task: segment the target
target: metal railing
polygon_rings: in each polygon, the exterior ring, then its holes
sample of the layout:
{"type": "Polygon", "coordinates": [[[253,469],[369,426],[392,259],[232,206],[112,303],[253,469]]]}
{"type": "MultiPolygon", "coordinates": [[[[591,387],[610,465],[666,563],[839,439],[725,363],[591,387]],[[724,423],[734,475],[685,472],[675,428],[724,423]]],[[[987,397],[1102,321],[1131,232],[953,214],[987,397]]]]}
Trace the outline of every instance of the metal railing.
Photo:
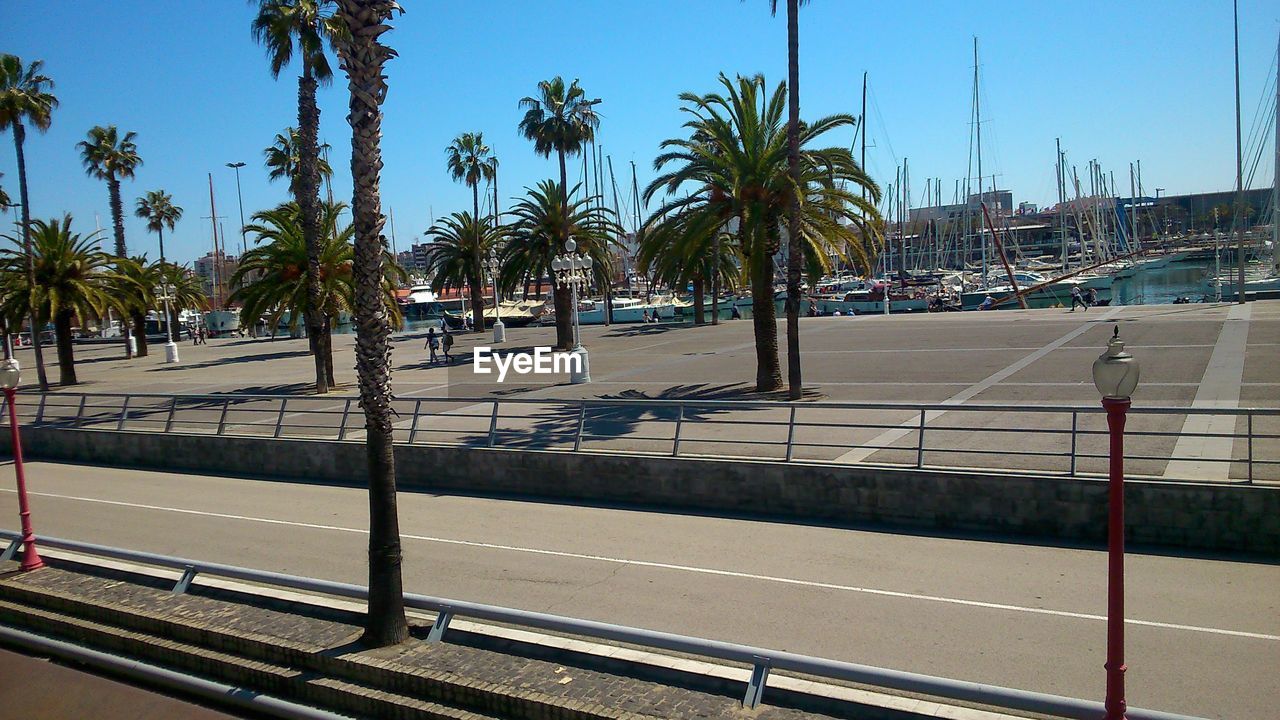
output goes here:
{"type": "MultiPolygon", "coordinates": [[[[867,463],[897,467],[1002,470],[1074,476],[1106,475],[1106,416],[1100,407],[1059,405],[784,402],[681,399],[601,399],[565,400],[487,397],[394,399],[396,443],[580,452],[631,453],[677,457],[728,458],[832,464],[867,463]]],[[[353,441],[362,439],[364,419],[356,396],[97,394],[61,392],[19,395],[20,422],[43,427],[353,441]]],[[[1180,480],[1280,481],[1280,408],[1223,409],[1134,406],[1126,430],[1128,475],[1180,480]]]]}
{"type": "MultiPolygon", "coordinates": [[[[410,593],[404,594],[405,607],[437,613],[437,618],[428,635],[428,642],[441,642],[453,617],[464,617],[643,647],[743,664],[752,668],[742,704],[754,708],[761,702],[771,670],[780,670],[958,701],[1080,720],[1093,720],[1105,713],[1103,703],[1067,697],[875,667],[769,649],[581,619],[410,593]]],[[[163,555],[42,536],[37,543],[46,547],[183,571],[172,592],[184,593],[198,573],[357,600],[367,600],[367,587],[163,555]]],[[[1129,707],[1125,715],[1132,720],[1196,720],[1189,716],[1129,707]]],[[[0,556],[0,561],[12,560],[21,546],[19,533],[0,529],[0,539],[8,540],[8,547],[0,556]]]]}

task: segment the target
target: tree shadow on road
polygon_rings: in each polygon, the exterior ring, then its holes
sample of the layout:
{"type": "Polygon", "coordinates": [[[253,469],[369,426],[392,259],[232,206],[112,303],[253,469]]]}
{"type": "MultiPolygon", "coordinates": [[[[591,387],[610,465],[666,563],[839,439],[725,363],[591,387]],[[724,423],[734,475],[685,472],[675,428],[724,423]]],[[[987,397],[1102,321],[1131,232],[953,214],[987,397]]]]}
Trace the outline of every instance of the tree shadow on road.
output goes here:
{"type": "Polygon", "coordinates": [[[147,369],[146,372],[166,372],[215,368],[229,365],[308,357],[312,355],[309,350],[269,351],[239,356],[213,359],[201,362],[169,365],[163,365],[147,369]]]}

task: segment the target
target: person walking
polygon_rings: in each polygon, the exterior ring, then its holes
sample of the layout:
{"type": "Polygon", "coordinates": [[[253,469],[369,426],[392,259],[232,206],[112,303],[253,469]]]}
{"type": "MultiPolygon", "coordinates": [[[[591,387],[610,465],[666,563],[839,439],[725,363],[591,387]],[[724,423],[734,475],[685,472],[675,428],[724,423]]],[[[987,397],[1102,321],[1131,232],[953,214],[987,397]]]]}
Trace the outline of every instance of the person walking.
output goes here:
{"type": "Polygon", "coordinates": [[[447,328],[444,331],[442,342],[442,346],[445,362],[447,364],[451,364],[452,360],[450,352],[454,342],[454,338],[447,328]]]}
{"type": "Polygon", "coordinates": [[[430,351],[429,364],[433,365],[438,362],[437,350],[439,349],[440,343],[439,336],[436,335],[435,328],[429,328],[426,342],[424,347],[430,351]]]}
{"type": "Polygon", "coordinates": [[[1089,305],[1083,296],[1078,285],[1071,288],[1071,307],[1070,312],[1074,312],[1077,305],[1081,306],[1087,311],[1089,305]]]}

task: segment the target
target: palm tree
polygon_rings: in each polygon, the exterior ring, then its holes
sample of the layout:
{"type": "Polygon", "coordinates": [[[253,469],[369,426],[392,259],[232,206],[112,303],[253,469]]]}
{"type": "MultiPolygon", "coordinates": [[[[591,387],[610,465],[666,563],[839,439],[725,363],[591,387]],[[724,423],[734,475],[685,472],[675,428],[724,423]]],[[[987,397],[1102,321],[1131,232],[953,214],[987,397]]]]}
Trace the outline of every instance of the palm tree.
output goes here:
{"type": "MultiPolygon", "coordinates": [[[[591,256],[593,279],[597,287],[606,287],[612,276],[614,266],[612,248],[622,231],[610,210],[599,205],[596,198],[582,197],[574,201],[566,201],[560,192],[560,186],[553,180],[540,181],[536,188],[526,188],[527,196],[519,200],[510,211],[513,220],[508,229],[508,240],[500,255],[502,269],[500,286],[512,288],[524,277],[542,277],[550,274],[552,258],[563,250],[563,239],[570,234],[577,243],[577,251],[591,256]]],[[[580,185],[571,189],[571,194],[578,191],[580,185]]]]}
{"type": "MultiPolygon", "coordinates": [[[[127,257],[127,249],[124,232],[123,208],[120,191],[120,180],[133,178],[135,170],[142,162],[134,142],[137,133],[130,131],[121,137],[115,125],[92,127],[88,133],[88,139],[77,144],[87,175],[106,182],[109,190],[109,201],[112,218],[116,257],[123,259],[127,257]]],[[[129,338],[130,332],[128,323],[124,321],[126,357],[131,357],[133,353],[129,338]]],[[[145,338],[140,338],[138,355],[146,355],[145,338]]]]}
{"type": "Polygon", "coordinates": [[[337,18],[345,31],[335,41],[349,79],[350,103],[347,117],[353,131],[352,144],[353,217],[356,230],[354,268],[357,343],[356,357],[361,395],[360,405],[366,418],[366,455],[369,467],[370,491],[368,613],[362,641],[367,645],[383,646],[401,643],[409,637],[404,611],[401,569],[402,553],[398,525],[393,447],[393,413],[391,404],[389,323],[382,297],[384,246],[382,235],[384,225],[379,187],[382,162],[380,145],[382,118],[381,106],[388,89],[383,65],[396,54],[379,40],[390,27],[386,21],[400,8],[394,0],[338,0],[337,18]]]}
{"type": "Polygon", "coordinates": [[[298,81],[298,132],[294,145],[297,149],[296,182],[291,182],[296,202],[301,209],[308,256],[307,275],[310,315],[306,318],[310,345],[315,358],[316,393],[328,393],[329,335],[325,319],[316,313],[320,307],[319,246],[322,229],[319,209],[320,153],[317,139],[320,117],[316,96],[318,84],[331,82],[332,73],[325,50],[325,42],[332,42],[345,29],[333,18],[325,14],[333,6],[329,0],[259,0],[259,11],[252,24],[252,36],[266,48],[273,78],[278,78],[291,61],[296,48],[301,58],[302,72],[298,81]]]}
{"type": "Polygon", "coordinates": [[[149,311],[156,308],[158,301],[156,291],[163,279],[162,269],[160,265],[148,262],[146,255],[126,259],[129,261],[120,263],[117,272],[119,277],[115,294],[125,311],[127,322],[131,322],[137,343],[137,357],[147,357],[148,347],[146,328],[146,316],[149,311]]]}
{"type": "MultiPolygon", "coordinates": [[[[463,182],[473,190],[473,226],[478,222],[479,212],[478,187],[481,181],[493,181],[496,168],[496,159],[490,155],[490,148],[483,143],[483,133],[462,133],[446,148],[447,168],[453,180],[463,182]]],[[[473,313],[475,332],[484,332],[483,308],[484,304],[484,259],[482,244],[473,242],[468,244],[475,256],[467,265],[475,272],[466,280],[470,285],[471,303],[473,308],[480,308],[473,313]]]]}
{"type": "MultiPolygon", "coordinates": [[[[263,151],[265,159],[264,163],[269,172],[269,179],[273,181],[284,178],[289,181],[290,193],[296,196],[301,186],[301,143],[297,128],[287,127],[283,132],[276,135],[274,143],[263,151]]],[[[325,157],[320,156],[315,163],[321,181],[330,178],[334,172],[325,157]]],[[[327,143],[318,147],[322,151],[330,147],[327,143]]]]}
{"type": "MultiPolygon", "coordinates": [[[[539,97],[527,96],[519,101],[519,107],[527,110],[518,127],[526,139],[533,141],[535,153],[548,158],[553,151],[558,155],[560,177],[560,198],[567,204],[569,195],[567,187],[566,156],[581,152],[583,145],[593,140],[600,121],[595,106],[601,102],[599,98],[588,100],[576,78],[567,89],[561,75],[551,80],[539,82],[539,97]]],[[[554,298],[557,320],[557,345],[568,350],[573,344],[571,313],[571,292],[565,288],[556,288],[554,298]]],[[[568,239],[569,225],[561,227],[561,246],[568,239]]],[[[570,215],[566,207],[562,212],[562,216],[570,215]]]]}
{"type": "Polygon", "coordinates": [[[430,277],[433,291],[438,292],[446,288],[461,288],[465,285],[470,285],[473,322],[477,325],[482,325],[484,312],[483,279],[489,254],[495,251],[505,232],[494,227],[487,219],[479,219],[469,213],[461,212],[441,219],[425,233],[430,240],[426,255],[426,274],[430,277]]]}
{"type": "MultiPolygon", "coordinates": [[[[50,78],[42,74],[43,62],[38,60],[26,65],[15,55],[6,54],[0,57],[0,130],[12,128],[15,146],[18,173],[23,250],[29,260],[34,257],[30,242],[29,226],[30,222],[29,199],[24,149],[26,132],[24,123],[29,123],[42,133],[50,127],[52,111],[58,106],[58,99],[50,93],[55,85],[50,78]]],[[[43,392],[49,387],[41,346],[37,341],[33,345],[39,385],[43,392]]],[[[34,337],[40,332],[36,322],[35,305],[31,302],[28,317],[34,337]]],[[[27,268],[27,287],[36,287],[33,265],[27,268]]]]}
{"type": "Polygon", "coordinates": [[[101,317],[108,308],[125,310],[119,298],[119,289],[128,284],[112,267],[130,264],[99,250],[97,233],[85,237],[71,231],[71,217],[68,213],[62,219],[34,220],[28,227],[32,253],[26,253],[20,240],[7,235],[3,236],[17,247],[0,253],[0,314],[11,324],[19,321],[24,314],[33,311],[39,322],[33,331],[33,344],[39,345],[39,327],[50,320],[54,323],[61,385],[77,384],[72,341],[72,327],[77,318],[83,321],[101,317]],[[30,284],[27,269],[30,265],[35,268],[35,282],[30,284]]]}
{"type": "MultiPolygon", "coordinates": [[[[699,326],[705,322],[705,295],[709,281],[716,292],[726,282],[731,289],[738,284],[737,248],[714,215],[687,209],[674,214],[652,216],[638,233],[636,263],[638,271],[674,288],[692,285],[694,300],[694,323],[699,326]]],[[[713,300],[714,312],[718,312],[718,303],[713,300]]]]}
{"type": "Polygon", "coordinates": [[[693,119],[686,123],[691,132],[690,138],[663,141],[664,153],[654,160],[658,171],[673,163],[680,166],[659,175],[645,191],[648,198],[662,189],[675,198],[655,211],[654,216],[686,212],[701,216],[698,226],[728,229],[736,234],[744,271],[750,279],[757,358],[757,391],[768,392],[781,387],[773,290],[774,256],[780,246],[784,217],[795,193],[800,195],[800,255],[816,274],[828,266],[832,256],[865,262],[866,253],[880,242],[877,187],[844,148],[808,149],[809,143],[828,131],[855,123],[850,115],[834,115],[801,126],[800,183],[792,182],[787,162],[787,137],[781,121],[786,102],[786,84],[779,84],[772,94],[766,92],[763,76],[739,77],[734,82],[722,74],[720,80],[724,93],[701,96],[686,92],[680,95],[693,119]],[[848,187],[868,189],[869,201],[849,191],[848,187]],[[696,190],[683,195],[676,194],[687,183],[696,190]]]}
{"type": "MultiPolygon", "coordinates": [[[[183,214],[183,209],[172,203],[172,196],[162,190],[148,192],[136,200],[135,216],[147,220],[147,229],[158,234],[159,242],[159,276],[162,281],[167,280],[163,232],[166,225],[172,233],[183,214]]],[[[171,317],[166,317],[166,336],[172,343],[175,339],[171,317]]],[[[145,347],[145,333],[141,328],[139,331],[143,338],[141,345],[145,347]]],[[[167,296],[167,284],[163,285],[167,296]]]]}
{"type": "MultiPolygon", "coordinates": [[[[162,287],[166,288],[170,299],[168,311],[169,315],[167,322],[171,328],[179,328],[179,316],[182,310],[206,311],[210,305],[209,298],[204,294],[202,280],[188,267],[170,263],[162,263],[161,271],[162,279],[162,287]]],[[[176,333],[169,336],[174,339],[178,337],[176,333]]]]}
{"type": "MultiPolygon", "coordinates": [[[[0,187],[0,212],[7,212],[13,205],[10,197],[1,185],[0,187]]],[[[3,173],[0,173],[0,178],[3,178],[3,173]]]]}
{"type": "MultiPolygon", "coordinates": [[[[274,329],[287,313],[291,334],[299,330],[299,320],[307,311],[308,295],[305,272],[308,260],[299,207],[292,202],[255,214],[245,231],[256,234],[258,246],[245,253],[231,281],[237,288],[230,301],[242,303],[241,320],[243,325],[253,326],[263,319],[274,329]]],[[[340,313],[350,313],[354,308],[352,274],[354,228],[350,225],[336,226],[337,216],[348,207],[342,203],[323,203],[322,219],[326,227],[337,227],[336,235],[327,233],[321,238],[321,292],[322,314],[336,319],[340,313]]],[[[408,276],[385,250],[385,275],[382,287],[384,304],[394,324],[399,328],[401,319],[395,297],[396,285],[408,276]]]]}
{"type": "MultiPolygon", "coordinates": [[[[797,192],[791,194],[788,212],[788,250],[786,311],[787,329],[789,400],[800,400],[802,393],[802,376],[800,360],[799,331],[800,282],[803,262],[800,233],[802,194],[797,192]]],[[[800,160],[799,74],[798,61],[798,21],[799,5],[809,0],[787,0],[788,40],[788,172],[794,186],[799,187],[801,182],[800,160]]],[[[776,17],[778,0],[771,0],[771,11],[776,17]]]]}

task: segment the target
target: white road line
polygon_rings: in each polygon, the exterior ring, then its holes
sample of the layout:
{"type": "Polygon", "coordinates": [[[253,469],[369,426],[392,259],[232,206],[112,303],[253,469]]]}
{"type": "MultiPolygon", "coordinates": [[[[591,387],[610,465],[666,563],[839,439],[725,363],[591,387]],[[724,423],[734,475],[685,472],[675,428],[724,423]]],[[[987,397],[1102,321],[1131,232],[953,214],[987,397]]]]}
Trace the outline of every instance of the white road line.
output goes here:
{"type": "MultiPolygon", "coordinates": [[[[1095,327],[1094,323],[1087,322],[979,382],[942,401],[942,405],[960,405],[1011,376],[1095,327]]],[[[862,462],[911,433],[917,426],[918,419],[914,416],[902,422],[899,428],[887,430],[866,442],[864,446],[853,449],[836,458],[835,462],[852,463],[862,462]]],[[[1100,321],[1105,322],[1121,311],[1119,306],[1109,310],[1101,316],[1100,321]]],[[[925,420],[929,423],[945,414],[945,410],[927,412],[925,420]]]]}
{"type": "MultiPolygon", "coordinates": [[[[1105,621],[1106,617],[1102,615],[1030,607],[904,592],[693,566],[542,549],[402,533],[401,538],[452,545],[592,561],[760,581],[889,597],[1086,620],[1105,621]]],[[[31,492],[35,496],[252,522],[366,535],[365,529],[187,509],[41,492],[31,492]]],[[[1280,635],[1276,635],[1172,623],[1129,619],[1126,624],[1263,640],[1280,641],[1280,635]]],[[[16,493],[14,489],[0,488],[9,493],[16,493]]]]}
{"type": "MultiPolygon", "coordinates": [[[[1253,304],[1238,304],[1230,308],[1192,404],[1195,408],[1238,408],[1253,304]]],[[[1164,478],[1207,480],[1228,480],[1232,463],[1214,461],[1232,457],[1235,437],[1206,437],[1195,435],[1179,436],[1171,456],[1178,459],[1167,463],[1164,478]]],[[[1210,433],[1218,435],[1232,435],[1236,429],[1236,417],[1229,415],[1187,415],[1181,433],[1210,433]]]]}

